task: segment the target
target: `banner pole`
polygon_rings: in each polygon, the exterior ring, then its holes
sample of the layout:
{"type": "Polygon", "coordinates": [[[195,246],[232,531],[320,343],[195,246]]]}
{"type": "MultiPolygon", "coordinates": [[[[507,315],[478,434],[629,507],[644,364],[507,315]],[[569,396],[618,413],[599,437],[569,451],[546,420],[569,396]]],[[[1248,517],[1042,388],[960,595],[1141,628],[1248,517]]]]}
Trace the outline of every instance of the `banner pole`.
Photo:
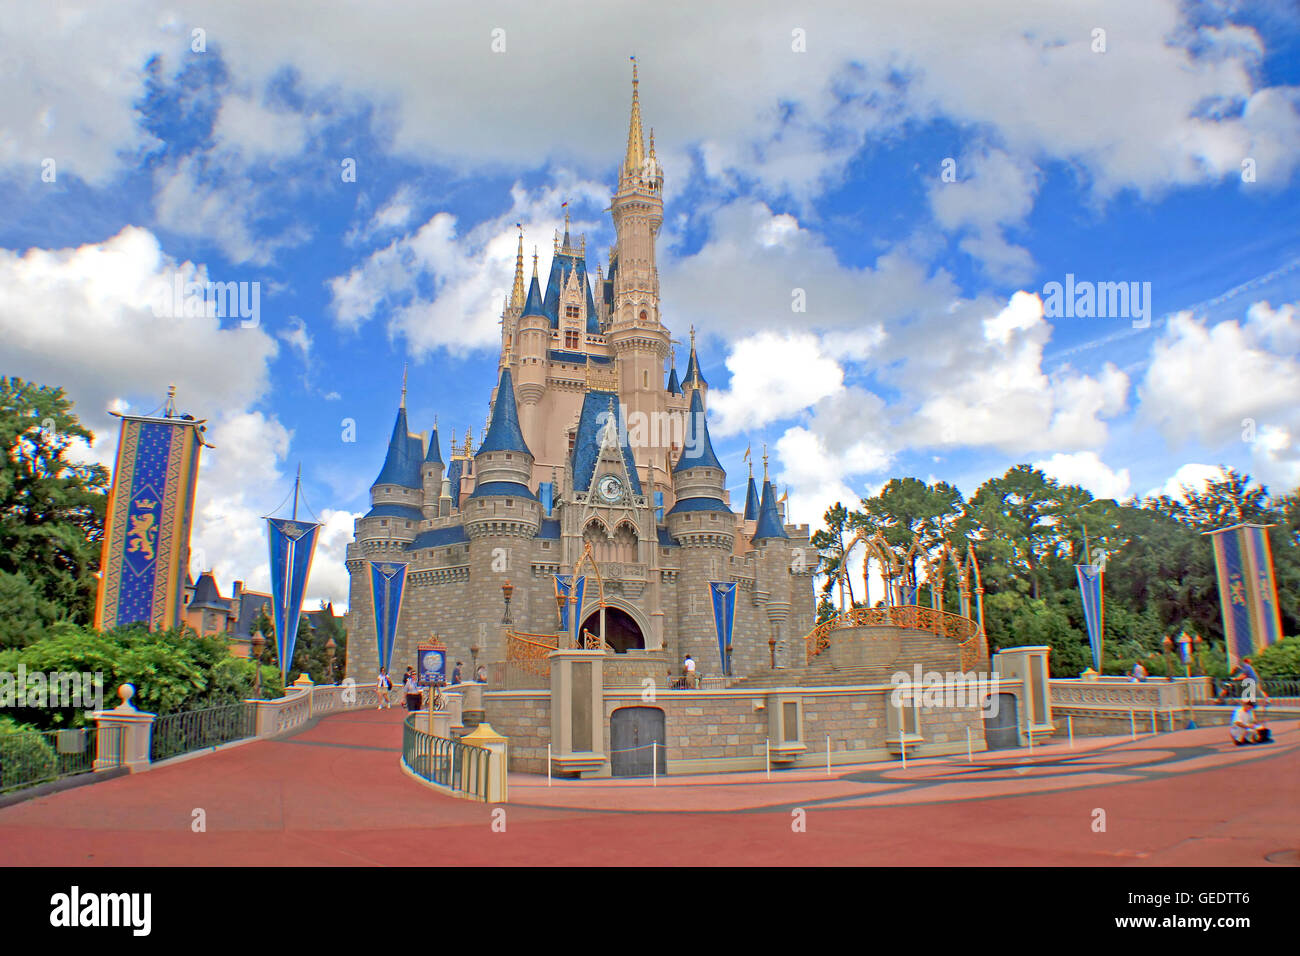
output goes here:
{"type": "Polygon", "coordinates": [[[1067,715],[1068,744],[1071,749],[1073,745],[1072,716],[1067,715]]]}
{"type": "Polygon", "coordinates": [[[904,735],[904,730],[900,722],[900,729],[899,733],[900,743],[900,749],[902,760],[902,769],[906,770],[907,764],[906,749],[904,735]]]}
{"type": "Polygon", "coordinates": [[[770,759],[770,737],[766,739],[765,754],[766,776],[769,781],[770,779],[771,764],[770,759]]]}
{"type": "Polygon", "coordinates": [[[657,786],[657,744],[653,740],[651,744],[652,752],[652,786],[657,786]]]}
{"type": "Polygon", "coordinates": [[[1135,711],[1131,708],[1130,711],[1131,739],[1136,740],[1135,719],[1135,711]]]}
{"type": "Polygon", "coordinates": [[[547,749],[547,786],[551,787],[551,759],[552,745],[548,742],[547,749]]]}
{"type": "Polygon", "coordinates": [[[973,762],[971,735],[969,726],[966,730],[966,735],[968,755],[968,762],[973,762]]]}
{"type": "Polygon", "coordinates": [[[831,776],[831,745],[830,736],[828,733],[826,738],[827,742],[827,775],[831,776]]]}

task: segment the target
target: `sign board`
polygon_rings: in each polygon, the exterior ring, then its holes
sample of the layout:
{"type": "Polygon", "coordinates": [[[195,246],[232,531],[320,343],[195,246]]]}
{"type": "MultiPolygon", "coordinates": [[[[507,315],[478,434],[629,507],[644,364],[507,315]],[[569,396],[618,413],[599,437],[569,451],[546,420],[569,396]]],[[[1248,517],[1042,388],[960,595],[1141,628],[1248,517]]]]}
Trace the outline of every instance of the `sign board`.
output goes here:
{"type": "Polygon", "coordinates": [[[422,686],[441,686],[446,684],[446,648],[439,643],[420,643],[417,648],[417,682],[422,686]]]}

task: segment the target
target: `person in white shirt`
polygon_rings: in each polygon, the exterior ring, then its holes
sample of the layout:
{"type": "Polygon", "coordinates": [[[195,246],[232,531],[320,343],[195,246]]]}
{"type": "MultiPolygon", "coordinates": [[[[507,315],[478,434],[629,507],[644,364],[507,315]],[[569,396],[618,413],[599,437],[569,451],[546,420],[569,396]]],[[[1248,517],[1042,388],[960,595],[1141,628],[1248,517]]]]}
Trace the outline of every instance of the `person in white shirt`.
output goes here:
{"type": "Polygon", "coordinates": [[[696,685],[696,664],[689,654],[684,659],[685,682],[687,688],[694,688],[696,685]]]}
{"type": "Polygon", "coordinates": [[[386,668],[381,668],[377,678],[377,696],[378,704],[377,709],[391,709],[391,699],[390,695],[392,684],[391,680],[388,675],[386,668]]]}
{"type": "Polygon", "coordinates": [[[1230,733],[1235,744],[1239,745],[1266,742],[1270,739],[1269,730],[1255,720],[1254,701],[1245,700],[1234,711],[1230,728],[1230,733]]]}

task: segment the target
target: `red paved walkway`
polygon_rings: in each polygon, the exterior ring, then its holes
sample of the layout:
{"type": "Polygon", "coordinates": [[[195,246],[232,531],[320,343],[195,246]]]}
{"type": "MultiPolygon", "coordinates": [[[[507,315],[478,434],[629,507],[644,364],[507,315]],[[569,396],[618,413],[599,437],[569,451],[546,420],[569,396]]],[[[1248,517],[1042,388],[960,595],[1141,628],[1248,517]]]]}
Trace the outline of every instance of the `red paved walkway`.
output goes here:
{"type": "Polygon", "coordinates": [[[256,742],[0,809],[0,860],[7,864],[204,865],[423,865],[452,859],[462,864],[1051,864],[1266,865],[1264,855],[1300,845],[1300,724],[1274,724],[1279,740],[1272,747],[1232,748],[1219,727],[1129,740],[1114,738],[1023,751],[930,760],[836,768],[833,776],[813,770],[711,776],[663,778],[655,788],[647,781],[558,781],[550,787],[536,777],[512,775],[505,833],[492,832],[490,807],[442,796],[405,776],[398,767],[401,716],[395,711],[340,714],[285,740],[256,742]],[[791,832],[792,806],[807,811],[807,832],[791,832]],[[206,810],[207,832],[190,830],[195,808],[206,810]],[[1106,833],[1091,830],[1096,807],[1106,811],[1106,833]]]}

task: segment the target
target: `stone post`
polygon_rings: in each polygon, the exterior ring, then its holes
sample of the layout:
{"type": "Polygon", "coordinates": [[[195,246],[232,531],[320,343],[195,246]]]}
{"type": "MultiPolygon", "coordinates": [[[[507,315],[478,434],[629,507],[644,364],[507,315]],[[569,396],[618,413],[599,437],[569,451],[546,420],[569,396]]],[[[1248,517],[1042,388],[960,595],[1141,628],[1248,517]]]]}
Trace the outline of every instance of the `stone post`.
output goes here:
{"type": "Polygon", "coordinates": [[[135,772],[149,769],[152,727],[156,714],[138,711],[130,702],[135,693],[135,687],[128,683],[120,686],[118,693],[122,704],[110,711],[96,711],[91,715],[96,722],[96,756],[92,766],[93,771],[102,771],[124,766],[135,772]]]}
{"type": "Polygon", "coordinates": [[[603,664],[606,655],[600,650],[560,649],[550,653],[552,764],[560,775],[592,774],[607,768],[607,757],[603,751],[604,735],[603,664]]]}
{"type": "Polygon", "coordinates": [[[507,752],[508,740],[491,728],[490,724],[485,722],[479,724],[473,732],[462,738],[462,743],[489,750],[488,781],[486,803],[505,803],[508,799],[507,752]]]}

